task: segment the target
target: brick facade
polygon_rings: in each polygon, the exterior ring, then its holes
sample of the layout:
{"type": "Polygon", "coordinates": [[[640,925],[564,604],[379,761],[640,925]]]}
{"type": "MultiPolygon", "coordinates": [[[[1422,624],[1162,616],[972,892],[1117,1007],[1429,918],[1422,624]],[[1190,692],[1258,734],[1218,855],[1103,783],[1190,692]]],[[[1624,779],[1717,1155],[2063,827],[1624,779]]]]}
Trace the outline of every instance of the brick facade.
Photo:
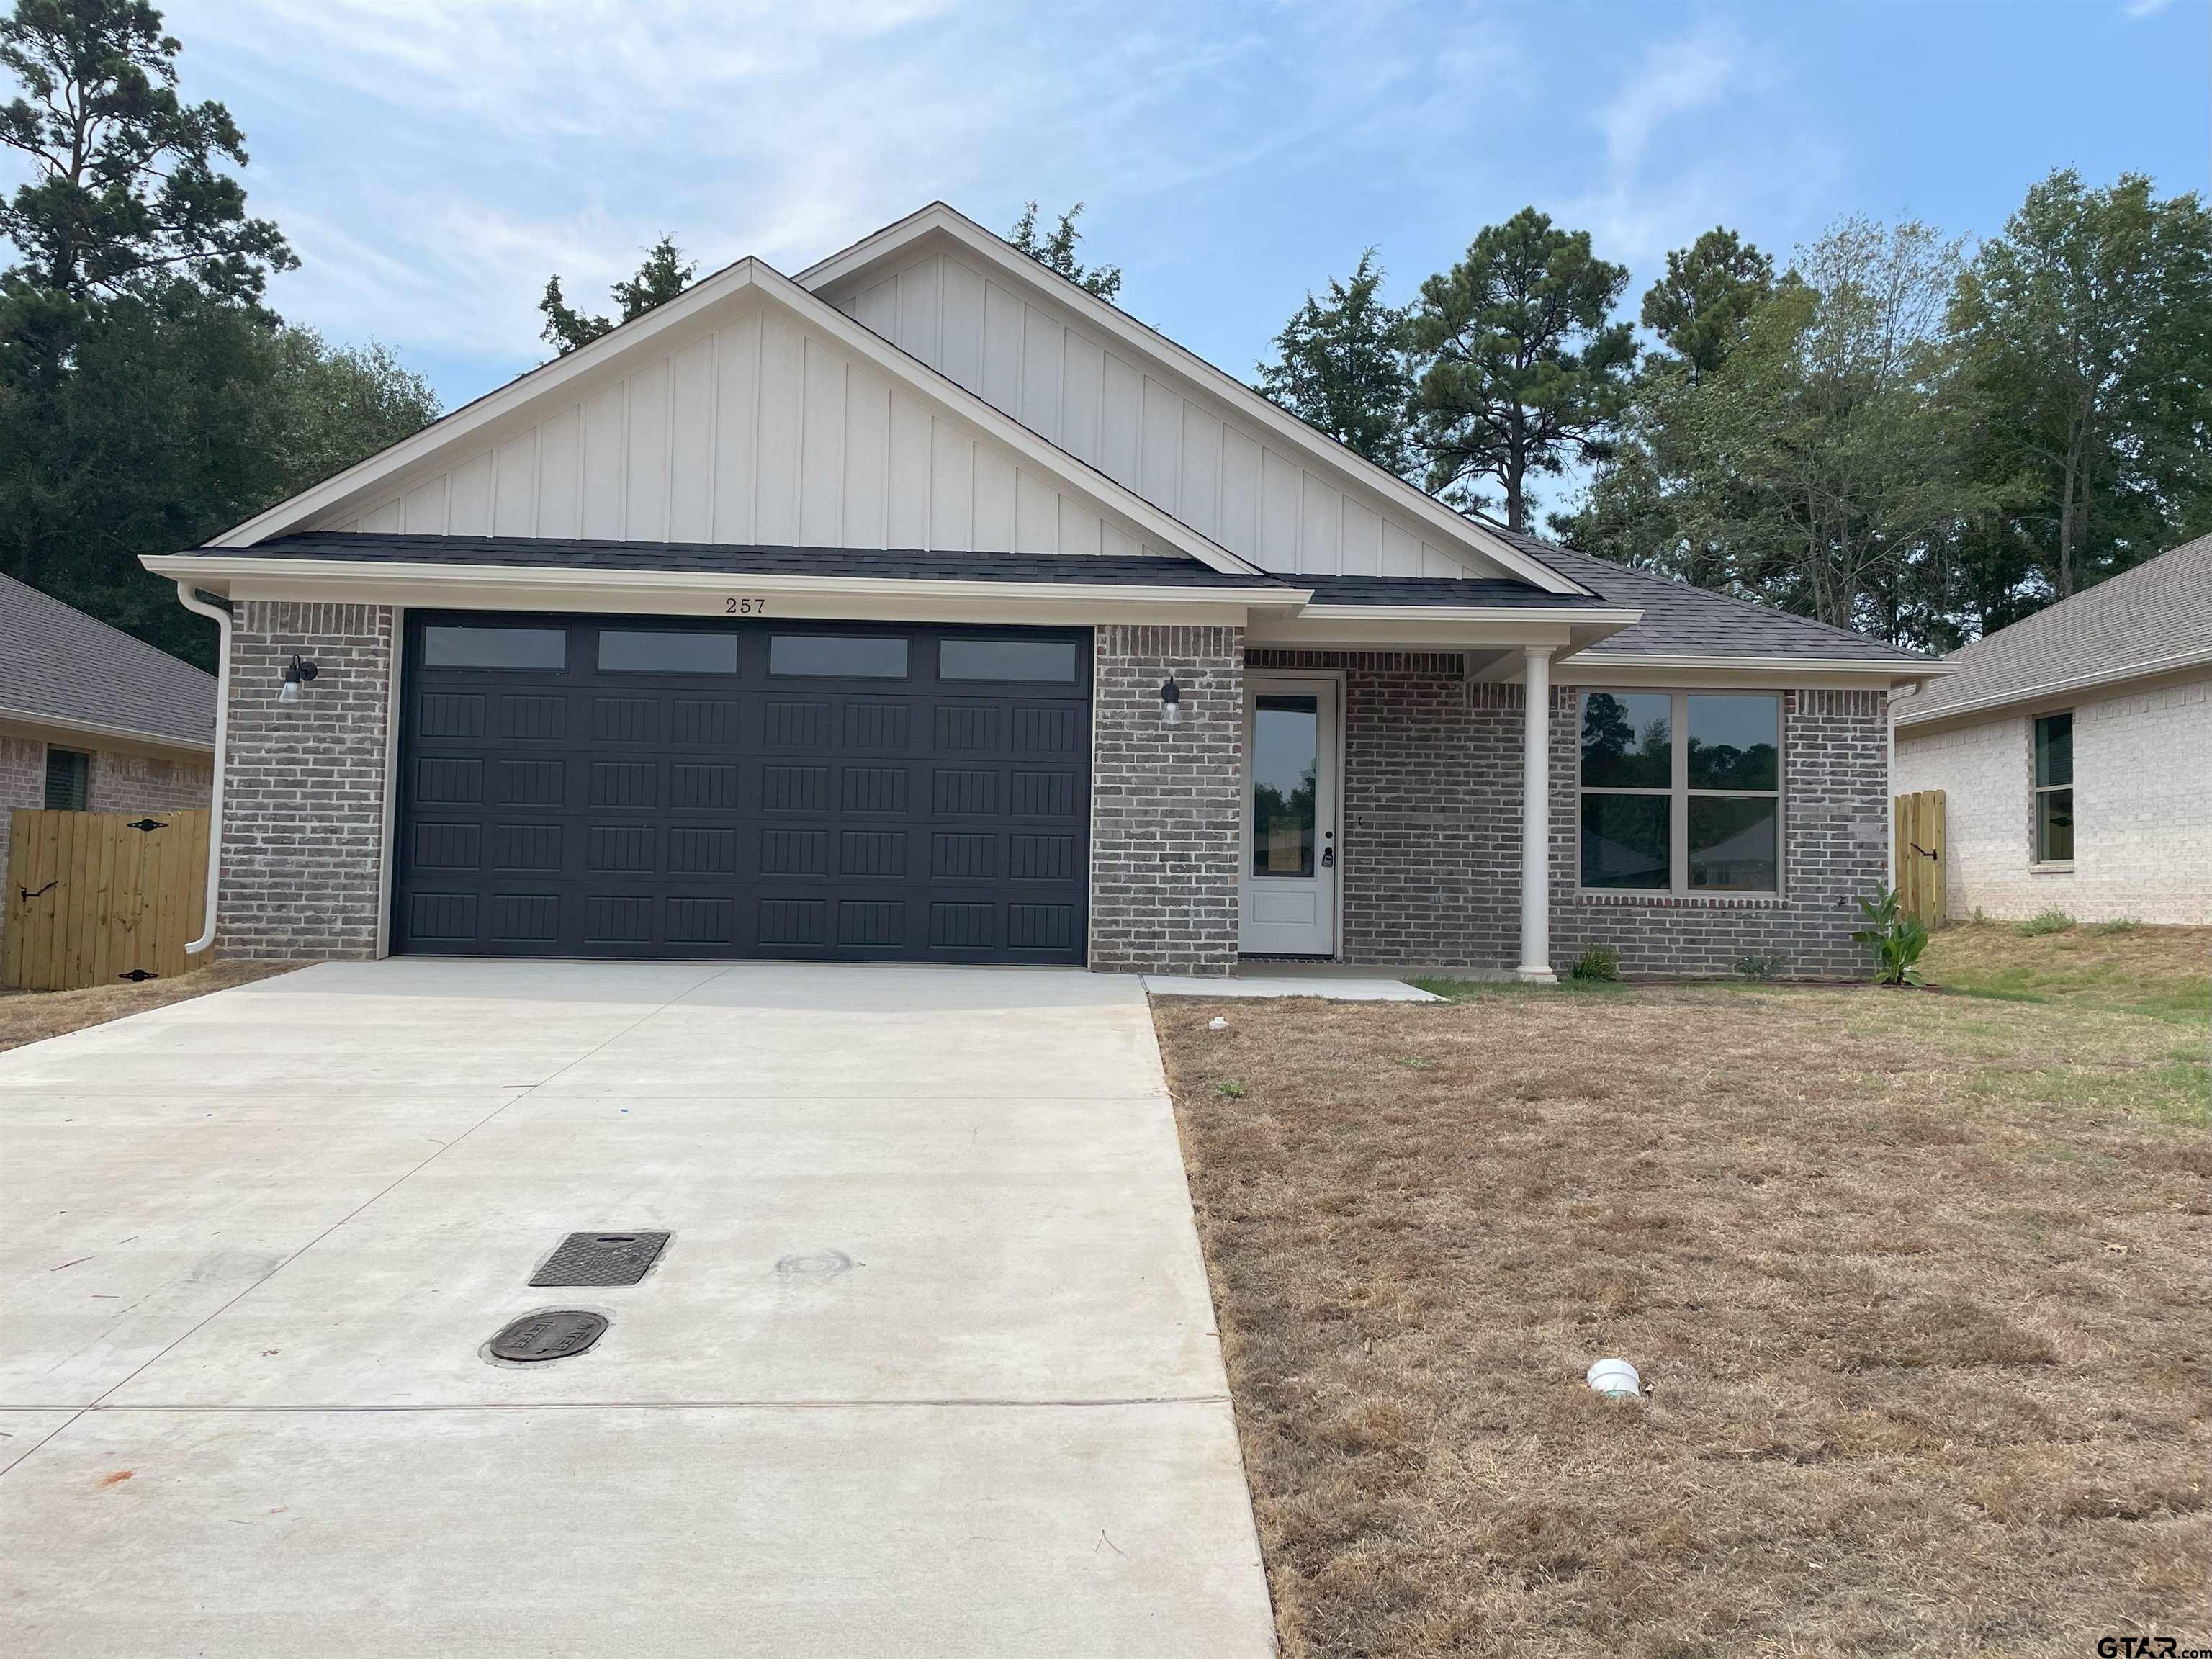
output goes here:
{"type": "Polygon", "coordinates": [[[212,762],[167,759],[103,750],[94,756],[89,786],[89,809],[97,811],[178,811],[208,807],[211,798],[212,762]]]}
{"type": "Polygon", "coordinates": [[[2124,919],[2161,924],[2212,924],[2212,677],[2201,677],[2086,698],[2074,704],[2075,855],[2070,868],[2038,867],[2034,859],[2032,714],[2009,711],[1976,723],[1934,732],[1902,728],[1897,737],[1897,790],[1942,789],[1946,793],[1947,898],[1952,917],[2023,920],[2044,910],[2058,908],[2085,922],[2124,919]]]}
{"type": "Polygon", "coordinates": [[[234,625],[217,950],[224,957],[276,960],[369,957],[375,954],[384,878],[382,855],[389,687],[394,659],[393,612],[378,605],[250,601],[239,605],[234,625]],[[320,672],[296,705],[277,702],[282,672],[295,652],[316,663],[320,672]]]}
{"type": "MultiPolygon", "coordinates": [[[[1465,683],[1458,654],[1255,650],[1249,671],[1334,669],[1345,673],[1344,959],[1358,964],[1510,967],[1518,962],[1522,699],[1519,686],[1465,683]]],[[[1552,715],[1553,958],[1562,969],[1590,945],[1612,945],[1630,974],[1728,975],[1745,956],[1771,957],[1790,975],[1847,978],[1864,970],[1864,951],[1847,937],[1859,921],[1854,897],[1872,891],[1886,875],[1887,732],[1881,693],[1803,690],[1784,693],[1784,878],[1778,899],[1579,894],[1577,773],[1579,752],[1577,687],[1555,687],[1552,715]]]]}
{"type": "Polygon", "coordinates": [[[1236,965],[1243,797],[1243,630],[1232,627],[1111,625],[1096,629],[1090,957],[1093,969],[1205,975],[1226,974],[1236,965]],[[1172,675],[1181,689],[1181,721],[1172,728],[1163,721],[1160,687],[1172,675]]]}

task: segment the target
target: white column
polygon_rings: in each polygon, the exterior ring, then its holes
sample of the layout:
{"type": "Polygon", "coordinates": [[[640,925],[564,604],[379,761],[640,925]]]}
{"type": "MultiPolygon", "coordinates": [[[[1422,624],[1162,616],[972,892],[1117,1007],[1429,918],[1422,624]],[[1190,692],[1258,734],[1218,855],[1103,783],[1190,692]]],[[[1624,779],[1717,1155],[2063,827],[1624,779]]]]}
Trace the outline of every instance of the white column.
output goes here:
{"type": "Polygon", "coordinates": [[[1549,915],[1549,746],[1551,647],[1525,647],[1525,699],[1521,957],[1515,976],[1526,982],[1556,983],[1550,961],[1549,915]]]}

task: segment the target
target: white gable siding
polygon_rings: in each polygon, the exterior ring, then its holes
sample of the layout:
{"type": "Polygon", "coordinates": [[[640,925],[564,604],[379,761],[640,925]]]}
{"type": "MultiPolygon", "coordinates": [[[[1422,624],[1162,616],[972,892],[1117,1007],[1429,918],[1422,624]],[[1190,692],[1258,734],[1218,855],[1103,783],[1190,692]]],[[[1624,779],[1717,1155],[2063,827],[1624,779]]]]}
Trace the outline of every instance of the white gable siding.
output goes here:
{"type": "Polygon", "coordinates": [[[848,315],[1176,517],[1260,566],[1277,572],[1453,576],[1482,574],[1471,556],[1425,540],[1418,518],[1397,512],[1381,494],[1340,489],[1342,479],[1317,471],[1254,423],[1183,383],[1152,374],[1065,316],[951,252],[933,250],[896,270],[823,295],[848,315]]]}
{"type": "MultiPolygon", "coordinates": [[[[1121,555],[1156,551],[1023,462],[1015,452],[946,416],[780,308],[755,304],[724,316],[611,377],[526,408],[465,455],[328,513],[315,529],[393,532],[1121,555]]],[[[917,283],[908,295],[917,311],[902,327],[935,323],[917,283]]]]}

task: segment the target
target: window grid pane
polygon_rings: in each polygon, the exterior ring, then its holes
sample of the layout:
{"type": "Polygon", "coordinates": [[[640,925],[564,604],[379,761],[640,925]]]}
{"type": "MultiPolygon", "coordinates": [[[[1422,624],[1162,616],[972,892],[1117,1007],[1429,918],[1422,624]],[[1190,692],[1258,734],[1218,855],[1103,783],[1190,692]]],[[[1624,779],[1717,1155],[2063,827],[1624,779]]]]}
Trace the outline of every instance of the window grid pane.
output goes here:
{"type": "Polygon", "coordinates": [[[599,637],[599,668],[603,672],[735,674],[738,667],[738,638],[734,634],[706,634],[659,630],[605,630],[599,637]]]}
{"type": "Polygon", "coordinates": [[[1671,799],[1665,795],[1591,793],[1582,797],[1580,834],[1582,886],[1591,889],[1668,890],[1671,884],[1671,799]]]}
{"type": "Polygon", "coordinates": [[[2071,787],[2038,790],[2036,796],[2037,820],[2037,861],[2044,863],[2069,863],[2074,860],[2074,793],[2071,787]]]}
{"type": "Polygon", "coordinates": [[[2038,787],[2072,787],[2072,714],[2069,712],[2037,719],[2034,729],[2034,749],[2035,783],[2038,787]]]}
{"type": "Polygon", "coordinates": [[[1669,789],[1672,782],[1672,710],[1669,695],[1589,692],[1583,696],[1581,744],[1581,781],[1588,787],[1669,789]]]}
{"type": "Polygon", "coordinates": [[[775,635],[770,638],[769,674],[782,677],[904,678],[908,672],[908,641],[905,638],[867,635],[775,635]]]}
{"type": "Polygon", "coordinates": [[[1777,694],[1586,691],[1581,696],[1579,778],[1580,884],[1586,889],[1771,895],[1780,893],[1782,819],[1781,696],[1777,694]]]}

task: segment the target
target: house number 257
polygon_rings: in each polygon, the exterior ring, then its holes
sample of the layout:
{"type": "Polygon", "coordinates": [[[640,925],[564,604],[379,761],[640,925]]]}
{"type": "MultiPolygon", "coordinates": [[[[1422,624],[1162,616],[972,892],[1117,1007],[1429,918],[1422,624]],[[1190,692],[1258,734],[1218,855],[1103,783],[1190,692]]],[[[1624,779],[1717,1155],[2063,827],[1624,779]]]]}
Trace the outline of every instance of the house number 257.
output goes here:
{"type": "Polygon", "coordinates": [[[730,596],[725,599],[725,614],[738,615],[755,615],[766,613],[767,603],[764,598],[730,596]]]}

